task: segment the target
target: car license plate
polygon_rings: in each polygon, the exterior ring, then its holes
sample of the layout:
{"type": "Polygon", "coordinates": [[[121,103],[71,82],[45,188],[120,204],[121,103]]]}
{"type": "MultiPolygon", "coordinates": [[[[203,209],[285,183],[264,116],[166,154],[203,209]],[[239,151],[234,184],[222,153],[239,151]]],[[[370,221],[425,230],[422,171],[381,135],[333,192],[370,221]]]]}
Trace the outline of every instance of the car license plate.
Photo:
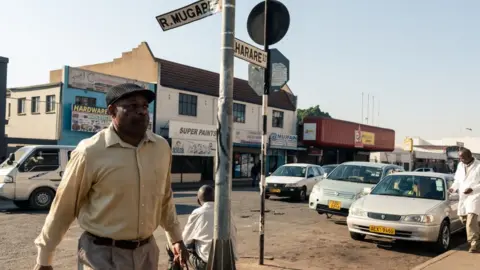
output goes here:
{"type": "Polygon", "coordinates": [[[279,189],[270,189],[270,192],[273,193],[279,193],[282,191],[279,189]]]}
{"type": "Polygon", "coordinates": [[[328,207],[331,209],[337,210],[341,210],[341,202],[339,201],[334,201],[330,200],[328,203],[328,207]]]}
{"type": "Polygon", "coordinates": [[[369,231],[375,233],[391,235],[395,235],[395,229],[393,228],[384,227],[380,226],[369,226],[369,231]]]}

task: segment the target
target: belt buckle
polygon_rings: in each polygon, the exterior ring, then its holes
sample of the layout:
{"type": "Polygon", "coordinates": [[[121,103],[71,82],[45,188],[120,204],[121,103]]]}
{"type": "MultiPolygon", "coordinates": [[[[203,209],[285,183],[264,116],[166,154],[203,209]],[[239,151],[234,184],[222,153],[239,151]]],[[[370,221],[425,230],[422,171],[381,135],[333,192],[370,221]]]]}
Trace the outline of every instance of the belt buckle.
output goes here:
{"type": "Polygon", "coordinates": [[[112,246],[115,247],[116,247],[116,242],[113,238],[112,240],[112,246]]]}

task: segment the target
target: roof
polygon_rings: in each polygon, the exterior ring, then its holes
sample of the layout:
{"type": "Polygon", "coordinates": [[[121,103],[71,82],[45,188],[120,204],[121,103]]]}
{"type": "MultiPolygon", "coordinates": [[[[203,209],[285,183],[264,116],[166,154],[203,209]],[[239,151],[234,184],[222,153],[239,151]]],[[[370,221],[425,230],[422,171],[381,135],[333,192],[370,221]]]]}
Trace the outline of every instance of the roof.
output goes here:
{"type": "Polygon", "coordinates": [[[22,87],[18,87],[6,89],[9,91],[15,92],[20,91],[28,91],[35,90],[46,89],[58,86],[59,88],[62,84],[63,83],[55,82],[56,83],[51,83],[34,85],[22,87]]]}
{"type": "MultiPolygon", "coordinates": [[[[219,74],[214,72],[209,71],[165,60],[156,58],[156,61],[160,63],[160,85],[171,88],[217,97],[219,96],[219,74]]],[[[248,81],[237,78],[234,78],[234,86],[233,97],[235,101],[239,101],[261,105],[262,103],[262,97],[256,94],[256,92],[249,86],[248,81]]],[[[269,94],[268,106],[285,110],[296,111],[295,99],[293,95],[283,90],[269,94]]]]}
{"type": "Polygon", "coordinates": [[[349,165],[362,166],[366,166],[378,168],[383,168],[387,166],[392,166],[399,167],[399,166],[392,164],[381,163],[367,162],[355,161],[351,161],[353,162],[345,162],[340,165],[349,165]]]}
{"type": "Polygon", "coordinates": [[[444,178],[448,176],[453,177],[453,175],[443,173],[429,172],[413,172],[407,171],[409,172],[398,172],[394,174],[397,175],[403,175],[420,176],[433,177],[444,178]]]}

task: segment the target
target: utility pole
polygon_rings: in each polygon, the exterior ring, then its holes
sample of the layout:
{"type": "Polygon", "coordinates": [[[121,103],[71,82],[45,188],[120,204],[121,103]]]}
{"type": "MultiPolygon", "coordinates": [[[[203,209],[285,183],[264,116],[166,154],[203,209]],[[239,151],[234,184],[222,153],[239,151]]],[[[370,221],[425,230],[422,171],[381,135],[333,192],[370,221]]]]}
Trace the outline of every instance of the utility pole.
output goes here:
{"type": "Polygon", "coordinates": [[[362,95],[361,108],[362,106],[361,111],[361,122],[363,125],[364,121],[364,94],[362,91],[362,95]]]}
{"type": "Polygon", "coordinates": [[[373,95],[372,97],[372,125],[375,125],[375,120],[374,122],[375,117],[374,119],[375,113],[375,99],[373,95]]]}
{"type": "Polygon", "coordinates": [[[2,157],[6,158],[6,154],[8,145],[5,134],[6,117],[5,112],[6,114],[6,104],[7,82],[7,70],[9,59],[0,56],[0,113],[0,162],[3,162],[2,157]]]}
{"type": "Polygon", "coordinates": [[[367,111],[366,122],[367,126],[369,123],[370,106],[369,108],[370,101],[370,94],[368,94],[367,97],[367,111]]]}
{"type": "Polygon", "coordinates": [[[267,54],[267,64],[264,70],[264,93],[262,97],[262,120],[263,122],[261,152],[261,174],[260,197],[261,203],[260,212],[259,233],[260,231],[259,242],[259,264],[264,265],[264,252],[265,230],[265,206],[266,184],[267,165],[266,160],[268,156],[267,150],[268,138],[267,132],[268,98],[270,91],[271,78],[270,75],[270,60],[269,43],[270,39],[269,34],[270,31],[269,0],[265,0],[264,15],[264,50],[267,54]]]}
{"type": "Polygon", "coordinates": [[[222,33],[221,50],[222,54],[221,59],[217,122],[217,142],[216,163],[215,186],[215,199],[214,236],[207,266],[207,270],[232,270],[236,269],[231,234],[231,204],[232,172],[233,144],[232,146],[233,130],[233,90],[234,68],[235,12],[235,0],[222,0],[222,33]]]}

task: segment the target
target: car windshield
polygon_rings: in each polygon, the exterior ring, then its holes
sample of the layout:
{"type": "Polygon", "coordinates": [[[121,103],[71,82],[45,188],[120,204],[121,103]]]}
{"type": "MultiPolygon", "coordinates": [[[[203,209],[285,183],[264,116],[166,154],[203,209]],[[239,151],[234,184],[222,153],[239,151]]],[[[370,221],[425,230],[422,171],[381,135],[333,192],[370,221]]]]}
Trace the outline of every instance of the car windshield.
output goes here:
{"type": "Polygon", "coordinates": [[[7,168],[16,166],[23,156],[29,152],[30,152],[30,148],[22,147],[23,148],[19,148],[14,154],[15,158],[12,164],[10,166],[8,163],[8,157],[1,165],[0,163],[0,168],[7,168]]]}
{"type": "Polygon", "coordinates": [[[280,167],[272,173],[272,176],[291,177],[305,177],[306,173],[306,167],[302,166],[282,166],[280,167]]]}
{"type": "Polygon", "coordinates": [[[437,177],[406,175],[394,175],[396,174],[387,176],[372,190],[371,194],[376,195],[394,196],[438,200],[445,200],[445,184],[443,179],[437,177]]]}
{"type": "Polygon", "coordinates": [[[323,170],[324,168],[325,173],[329,174],[331,172],[336,168],[336,166],[330,165],[325,165],[327,166],[322,166],[323,170]]]}
{"type": "Polygon", "coordinates": [[[328,175],[328,179],[342,181],[356,182],[360,183],[377,184],[382,176],[382,168],[368,166],[344,164],[337,167],[328,175]]]}

